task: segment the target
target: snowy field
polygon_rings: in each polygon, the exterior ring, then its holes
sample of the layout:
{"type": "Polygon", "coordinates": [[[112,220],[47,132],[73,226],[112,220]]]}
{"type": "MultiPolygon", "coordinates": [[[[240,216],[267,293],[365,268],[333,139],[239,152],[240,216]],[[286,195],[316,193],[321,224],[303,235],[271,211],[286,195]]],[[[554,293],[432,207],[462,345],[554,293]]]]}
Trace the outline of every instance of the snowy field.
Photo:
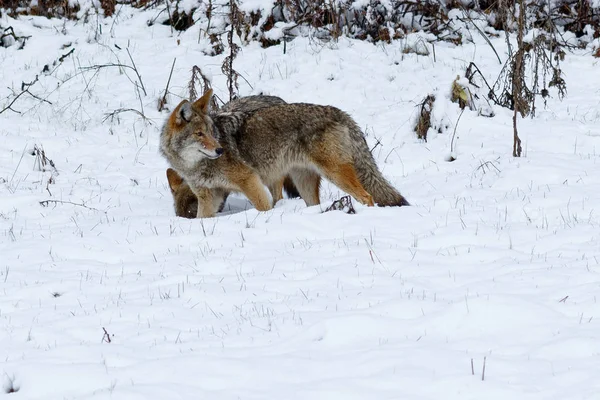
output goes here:
{"type": "MultiPolygon", "coordinates": [[[[600,399],[600,211],[600,106],[599,63],[587,49],[568,54],[563,64],[569,95],[560,103],[554,91],[545,108],[539,100],[537,118],[519,121],[525,157],[512,158],[512,112],[495,106],[493,119],[465,110],[456,129],[453,163],[447,161],[460,108],[449,101],[450,85],[472,60],[492,83],[502,67],[491,49],[477,33],[462,47],[437,42],[430,55],[404,54],[403,49],[424,43],[416,34],[387,46],[343,39],[333,46],[304,37],[266,50],[253,43],[243,48],[233,66],[241,73],[240,94],[264,92],[287,100],[334,105],[350,113],[365,130],[381,170],[414,206],[398,208],[368,208],[356,204],[357,215],[321,211],[343,194],[327,182],[322,192],[322,206],[306,208],[302,200],[283,200],[271,211],[259,214],[241,194],[230,199],[223,214],[205,221],[176,218],[165,174],[166,162],[158,153],[159,130],[168,113],[156,111],[175,58],[168,106],[173,107],[186,96],[193,64],[211,75],[216,95],[228,98],[220,57],[206,56],[210,43],[194,27],[178,36],[167,26],[146,23],[157,14],[124,8],[116,19],[75,23],[32,17],[0,20],[28,39],[24,48],[0,48],[0,109],[6,107],[26,82],[38,81],[22,96],[0,117],[0,390],[9,399],[308,399],[313,400],[600,399]],[[433,116],[443,133],[430,132],[428,143],[416,139],[412,129],[420,101],[429,93],[438,95],[433,116]],[[87,68],[106,64],[130,64],[129,50],[147,94],[134,84],[140,80],[132,68],[87,68]],[[40,158],[31,154],[37,146],[55,166],[40,166],[40,158]]],[[[502,35],[491,39],[503,62],[507,56],[502,35]]]]}

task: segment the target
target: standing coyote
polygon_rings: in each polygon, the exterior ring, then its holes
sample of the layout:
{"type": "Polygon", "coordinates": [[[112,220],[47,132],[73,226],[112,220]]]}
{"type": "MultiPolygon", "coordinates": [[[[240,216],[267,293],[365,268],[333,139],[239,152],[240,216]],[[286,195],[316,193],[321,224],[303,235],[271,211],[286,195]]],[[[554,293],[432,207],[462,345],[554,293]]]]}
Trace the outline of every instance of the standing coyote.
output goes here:
{"type": "MultiPolygon", "coordinates": [[[[198,199],[189,186],[177,172],[171,168],[167,168],[166,174],[170,189],[173,197],[176,216],[188,218],[196,218],[198,206],[198,199]]],[[[232,100],[224,105],[218,112],[230,112],[245,113],[246,115],[259,109],[280,104],[287,104],[284,100],[276,96],[260,95],[253,95],[232,100]]],[[[274,203],[283,198],[281,190],[282,185],[289,198],[301,197],[290,177],[286,176],[281,186],[278,184],[269,188],[273,199],[274,203]]],[[[214,214],[223,210],[229,191],[219,189],[211,189],[212,198],[209,200],[213,203],[214,214]]],[[[320,181],[315,184],[320,184],[320,181]]]]}
{"type": "Polygon", "coordinates": [[[315,185],[321,174],[365,205],[396,206],[409,205],[405,198],[387,182],[378,169],[360,129],[350,116],[335,107],[301,103],[274,105],[251,113],[225,112],[209,113],[209,105],[212,94],[211,90],[195,102],[182,101],[170,115],[163,128],[160,141],[160,150],[177,172],[181,174],[199,200],[197,217],[215,216],[210,188],[243,192],[259,211],[266,211],[273,207],[264,187],[281,187],[285,176],[289,175],[308,206],[319,204],[319,185],[315,185]]]}

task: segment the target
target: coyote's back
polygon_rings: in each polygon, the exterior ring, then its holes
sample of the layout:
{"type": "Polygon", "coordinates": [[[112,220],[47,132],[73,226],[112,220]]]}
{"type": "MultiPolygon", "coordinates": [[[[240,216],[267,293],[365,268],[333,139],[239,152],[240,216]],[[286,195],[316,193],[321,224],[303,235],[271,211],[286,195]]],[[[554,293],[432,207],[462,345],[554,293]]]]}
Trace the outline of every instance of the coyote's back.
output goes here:
{"type": "Polygon", "coordinates": [[[239,97],[225,104],[218,110],[215,112],[231,112],[252,113],[258,110],[276,105],[287,104],[284,100],[277,96],[263,95],[250,95],[252,96],[239,97]]]}
{"type": "Polygon", "coordinates": [[[257,111],[246,121],[242,132],[237,137],[236,146],[241,158],[255,167],[260,173],[268,176],[271,170],[278,174],[290,168],[316,168],[331,180],[335,177],[347,181],[351,179],[353,169],[361,186],[371,195],[374,202],[381,206],[400,206],[409,205],[405,198],[387,182],[379,170],[362,132],[354,120],[346,113],[335,107],[301,103],[292,103],[270,107],[257,111]],[[347,174],[340,177],[338,172],[333,171],[333,166],[344,167],[347,174]]]}

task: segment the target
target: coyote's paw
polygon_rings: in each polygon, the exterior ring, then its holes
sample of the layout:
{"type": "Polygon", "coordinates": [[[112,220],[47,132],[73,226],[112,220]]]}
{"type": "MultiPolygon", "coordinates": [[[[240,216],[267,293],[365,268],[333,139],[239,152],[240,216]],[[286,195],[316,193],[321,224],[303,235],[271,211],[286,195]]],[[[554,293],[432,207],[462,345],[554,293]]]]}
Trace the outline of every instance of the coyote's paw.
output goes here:
{"type": "Polygon", "coordinates": [[[260,202],[256,204],[255,203],[255,208],[259,211],[267,211],[272,209],[272,204],[271,206],[270,202],[260,202]]]}

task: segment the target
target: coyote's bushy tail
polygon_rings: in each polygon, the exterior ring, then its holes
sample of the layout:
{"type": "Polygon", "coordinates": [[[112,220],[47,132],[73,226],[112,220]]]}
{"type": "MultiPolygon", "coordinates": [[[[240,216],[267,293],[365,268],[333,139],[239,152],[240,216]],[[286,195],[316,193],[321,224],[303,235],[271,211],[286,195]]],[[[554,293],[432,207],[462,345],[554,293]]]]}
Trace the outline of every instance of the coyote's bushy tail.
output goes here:
{"type": "Polygon", "coordinates": [[[359,180],[369,194],[373,197],[373,201],[379,206],[406,206],[410,205],[408,201],[385,179],[379,170],[361,130],[357,125],[353,124],[354,125],[351,129],[351,135],[354,136],[356,145],[354,156],[354,163],[359,180]]]}

